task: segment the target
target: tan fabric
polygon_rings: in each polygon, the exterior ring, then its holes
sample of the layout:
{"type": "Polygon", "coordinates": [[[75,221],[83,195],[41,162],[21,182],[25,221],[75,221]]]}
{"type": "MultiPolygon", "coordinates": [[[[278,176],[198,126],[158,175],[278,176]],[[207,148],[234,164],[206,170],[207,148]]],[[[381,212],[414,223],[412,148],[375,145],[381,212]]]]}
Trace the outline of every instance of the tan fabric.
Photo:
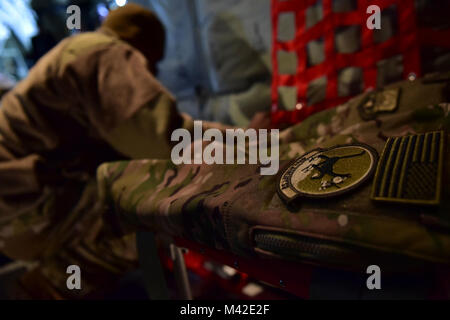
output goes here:
{"type": "Polygon", "coordinates": [[[166,159],[170,158],[170,149],[171,151],[170,139],[172,131],[177,128],[186,127],[190,129],[192,121],[189,117],[185,118],[181,117],[176,111],[176,107],[175,102],[171,95],[165,92],[161,92],[149,105],[141,109],[132,117],[115,128],[104,133],[105,140],[118,151],[130,158],[139,159],[143,158],[166,159]],[[167,143],[154,143],[160,141],[167,141],[167,143]]]}

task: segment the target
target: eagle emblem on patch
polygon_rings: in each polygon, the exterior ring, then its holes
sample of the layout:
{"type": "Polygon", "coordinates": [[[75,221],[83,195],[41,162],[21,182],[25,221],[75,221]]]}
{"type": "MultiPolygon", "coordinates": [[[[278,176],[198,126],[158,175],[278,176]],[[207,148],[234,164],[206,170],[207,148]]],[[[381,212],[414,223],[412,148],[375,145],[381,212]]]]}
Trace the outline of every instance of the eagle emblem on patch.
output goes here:
{"type": "Polygon", "coordinates": [[[373,175],[378,158],[377,151],[368,145],[360,144],[348,144],[346,145],[339,145],[325,149],[318,148],[307,153],[291,162],[283,171],[279,177],[277,187],[280,197],[285,201],[289,202],[298,197],[315,198],[321,198],[337,196],[348,192],[358,187],[373,175]]]}

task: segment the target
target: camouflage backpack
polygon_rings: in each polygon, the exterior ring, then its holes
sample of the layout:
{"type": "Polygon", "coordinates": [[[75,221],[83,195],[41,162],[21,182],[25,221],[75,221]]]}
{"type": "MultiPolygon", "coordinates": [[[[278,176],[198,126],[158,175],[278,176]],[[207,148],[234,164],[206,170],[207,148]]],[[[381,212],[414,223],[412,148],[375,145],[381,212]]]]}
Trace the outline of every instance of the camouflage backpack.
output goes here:
{"type": "Polygon", "coordinates": [[[360,269],[362,264],[372,260],[392,270],[407,265],[410,271],[414,266],[450,264],[450,232],[449,145],[450,112],[449,95],[450,74],[437,74],[420,79],[396,83],[376,91],[366,92],[335,108],[318,113],[280,133],[280,170],[276,176],[260,176],[259,165],[175,165],[169,160],[139,160],[103,164],[97,169],[100,195],[109,206],[108,216],[125,230],[131,227],[156,231],[192,240],[216,249],[229,251],[240,256],[285,259],[349,269],[360,269]]]}

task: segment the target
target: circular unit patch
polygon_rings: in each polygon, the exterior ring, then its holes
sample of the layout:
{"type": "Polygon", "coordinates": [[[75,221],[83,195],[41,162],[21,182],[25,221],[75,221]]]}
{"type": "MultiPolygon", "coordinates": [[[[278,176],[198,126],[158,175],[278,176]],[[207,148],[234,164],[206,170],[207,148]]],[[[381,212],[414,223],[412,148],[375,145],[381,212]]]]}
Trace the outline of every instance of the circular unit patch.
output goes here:
{"type": "Polygon", "coordinates": [[[378,158],[377,151],[368,145],[360,144],[349,144],[347,145],[339,145],[326,149],[315,149],[294,160],[282,173],[279,178],[277,187],[280,197],[284,200],[288,202],[298,197],[317,198],[322,198],[331,197],[343,194],[354,189],[360,185],[373,175],[378,158]]]}

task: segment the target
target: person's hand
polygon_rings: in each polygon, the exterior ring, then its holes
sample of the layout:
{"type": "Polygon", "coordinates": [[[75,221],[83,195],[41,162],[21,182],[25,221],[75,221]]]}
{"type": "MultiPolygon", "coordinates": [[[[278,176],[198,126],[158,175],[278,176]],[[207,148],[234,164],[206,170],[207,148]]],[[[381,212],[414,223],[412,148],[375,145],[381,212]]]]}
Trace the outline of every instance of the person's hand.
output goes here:
{"type": "Polygon", "coordinates": [[[270,112],[258,112],[256,113],[255,113],[248,127],[248,128],[259,129],[270,129],[271,127],[271,117],[270,112]]]}

